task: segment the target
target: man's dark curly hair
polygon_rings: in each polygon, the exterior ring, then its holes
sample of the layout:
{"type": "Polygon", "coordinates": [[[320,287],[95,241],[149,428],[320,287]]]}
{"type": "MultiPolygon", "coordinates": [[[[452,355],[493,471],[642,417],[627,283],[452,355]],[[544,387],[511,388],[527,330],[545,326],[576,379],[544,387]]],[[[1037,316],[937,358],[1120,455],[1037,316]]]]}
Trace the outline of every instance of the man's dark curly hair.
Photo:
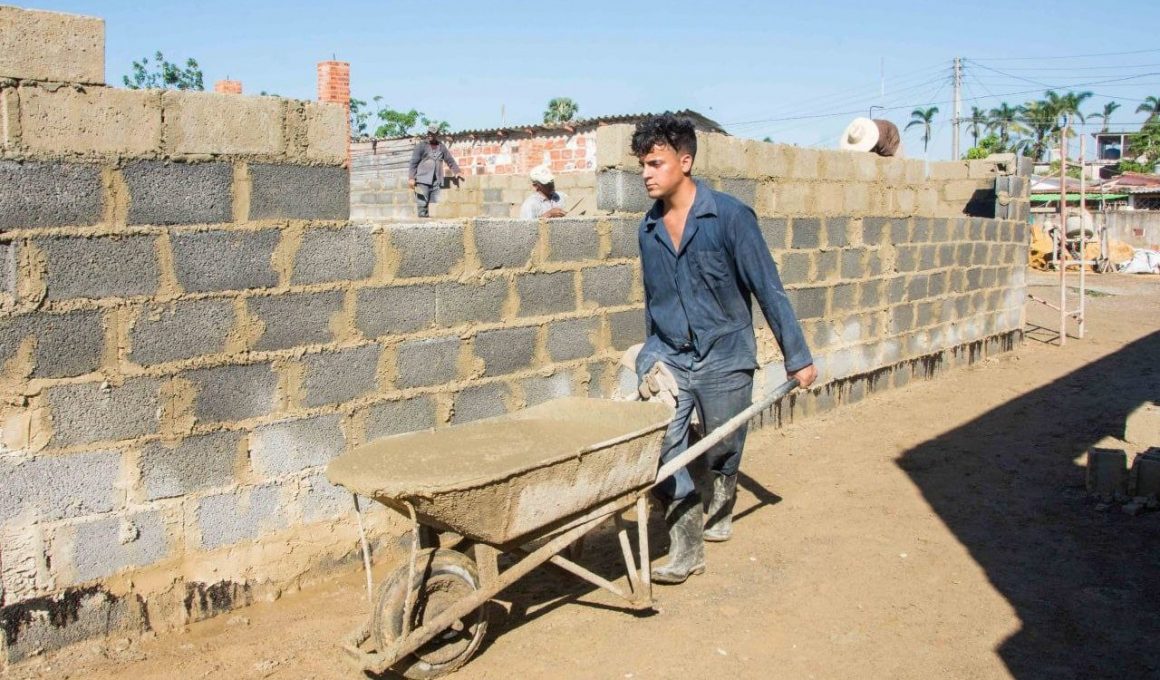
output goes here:
{"type": "Polygon", "coordinates": [[[665,145],[680,153],[687,153],[696,158],[697,143],[694,123],[688,118],[667,112],[644,119],[637,124],[631,142],[631,149],[634,155],[640,157],[650,153],[657,144],[665,145]]]}

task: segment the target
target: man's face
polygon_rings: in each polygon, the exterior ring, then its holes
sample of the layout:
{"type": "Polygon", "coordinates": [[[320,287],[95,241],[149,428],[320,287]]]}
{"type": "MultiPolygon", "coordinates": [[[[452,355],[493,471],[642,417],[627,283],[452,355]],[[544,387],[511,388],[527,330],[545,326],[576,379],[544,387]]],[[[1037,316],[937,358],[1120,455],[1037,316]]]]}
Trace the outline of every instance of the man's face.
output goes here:
{"type": "Polygon", "coordinates": [[[539,193],[546,197],[550,197],[554,191],[554,183],[544,184],[533,182],[532,184],[534,189],[539,193]]]}
{"type": "Polygon", "coordinates": [[[642,176],[648,196],[655,200],[667,198],[673,194],[684,178],[691,170],[693,158],[687,153],[681,153],[667,145],[656,144],[651,151],[640,157],[642,176]]]}

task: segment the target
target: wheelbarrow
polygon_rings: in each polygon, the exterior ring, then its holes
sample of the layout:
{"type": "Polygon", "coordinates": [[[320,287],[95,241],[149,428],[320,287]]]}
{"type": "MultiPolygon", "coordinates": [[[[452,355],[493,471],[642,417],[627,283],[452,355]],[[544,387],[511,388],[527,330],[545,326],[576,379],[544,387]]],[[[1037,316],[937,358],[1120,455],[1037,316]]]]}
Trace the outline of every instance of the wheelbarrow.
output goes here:
{"type": "MultiPolygon", "coordinates": [[[[326,473],[333,483],[399,511],[411,521],[410,556],[381,584],[368,621],[344,640],[341,648],[360,670],[378,675],[390,669],[409,678],[435,678],[461,667],[477,651],[487,631],[487,603],[509,586],[541,565],[550,563],[621,598],[633,609],[652,608],[648,530],[647,492],[794,389],[798,382],[790,380],[658,469],[661,442],[673,411],[661,403],[574,398],[558,399],[518,412],[443,429],[411,433],[375,440],[333,460],[326,473]],[[611,582],[561,554],[609,520],[614,521],[628,579],[624,586],[611,582]],[[460,550],[440,548],[437,539],[439,530],[461,535],[460,550]],[[635,507],[637,548],[635,555],[622,513],[635,507]],[[519,559],[501,572],[500,552],[519,559]]],[[[370,588],[369,554],[363,541],[370,588]]]]}

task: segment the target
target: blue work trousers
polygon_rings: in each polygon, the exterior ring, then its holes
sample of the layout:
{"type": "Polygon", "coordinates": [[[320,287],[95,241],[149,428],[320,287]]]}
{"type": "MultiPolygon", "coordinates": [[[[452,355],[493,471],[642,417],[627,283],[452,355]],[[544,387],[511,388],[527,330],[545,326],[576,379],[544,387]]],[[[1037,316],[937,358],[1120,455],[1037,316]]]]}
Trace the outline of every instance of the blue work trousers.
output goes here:
{"type": "MultiPolygon", "coordinates": [[[[706,435],[752,404],[753,370],[737,370],[725,372],[713,372],[683,368],[666,362],[678,384],[679,390],[675,414],[663,439],[661,459],[662,464],[674,458],[689,447],[692,414],[696,411],[706,435]]],[[[748,426],[744,425],[711,448],[703,457],[705,465],[693,466],[727,475],[738,473],[748,426]]],[[[687,466],[656,487],[656,495],[664,502],[683,499],[696,491],[696,486],[687,466]]]]}

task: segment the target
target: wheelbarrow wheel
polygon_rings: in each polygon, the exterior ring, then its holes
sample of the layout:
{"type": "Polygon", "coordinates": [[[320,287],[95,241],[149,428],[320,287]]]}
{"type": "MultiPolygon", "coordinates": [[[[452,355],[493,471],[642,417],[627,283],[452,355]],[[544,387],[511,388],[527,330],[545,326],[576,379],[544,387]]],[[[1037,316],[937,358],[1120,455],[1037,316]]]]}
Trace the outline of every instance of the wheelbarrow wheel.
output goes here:
{"type": "MultiPolygon", "coordinates": [[[[412,607],[410,630],[415,630],[447,608],[480,588],[475,562],[464,554],[451,550],[427,550],[419,551],[410,588],[406,586],[410,566],[405,563],[393,572],[381,588],[373,617],[372,631],[379,649],[386,650],[402,635],[406,600],[408,589],[414,593],[412,607]]],[[[459,668],[477,651],[486,633],[487,623],[487,607],[483,606],[468,615],[396,664],[393,669],[407,678],[418,680],[436,678],[459,668]]]]}

